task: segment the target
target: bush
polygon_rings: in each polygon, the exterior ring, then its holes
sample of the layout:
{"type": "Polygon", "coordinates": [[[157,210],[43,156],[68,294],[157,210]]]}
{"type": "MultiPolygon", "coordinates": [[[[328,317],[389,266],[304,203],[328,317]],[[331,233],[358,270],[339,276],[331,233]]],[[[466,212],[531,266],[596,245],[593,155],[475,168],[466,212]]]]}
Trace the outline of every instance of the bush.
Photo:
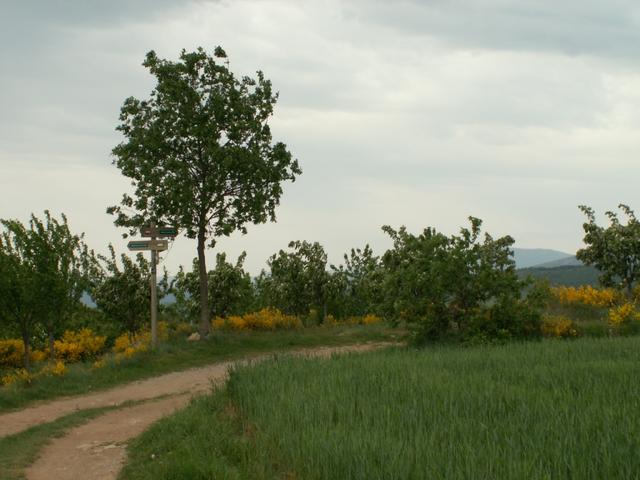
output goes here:
{"type": "Polygon", "coordinates": [[[403,226],[397,231],[389,227],[382,227],[392,238],[394,245],[381,259],[386,272],[381,310],[385,317],[392,320],[405,320],[412,329],[417,344],[451,338],[464,341],[540,337],[541,303],[536,289],[526,292],[529,283],[518,279],[511,250],[514,240],[508,236],[496,239],[487,234],[481,235],[481,220],[470,217],[471,229],[463,228],[458,236],[446,236],[429,227],[419,235],[409,234],[403,226]]]}
{"type": "Polygon", "coordinates": [[[579,304],[588,305],[596,307],[610,307],[617,303],[622,297],[621,293],[611,288],[598,289],[588,285],[577,287],[568,287],[564,286],[554,287],[551,290],[552,294],[556,300],[562,304],[567,305],[579,304]]]}
{"type": "Polygon", "coordinates": [[[614,328],[618,328],[622,326],[630,324],[633,320],[640,320],[640,313],[637,312],[635,303],[631,302],[625,302],[625,303],[610,308],[608,314],[608,321],[610,326],[614,328]]]}
{"type": "Polygon", "coordinates": [[[579,335],[579,331],[575,323],[567,317],[559,315],[550,315],[544,317],[541,328],[542,334],[546,337],[563,338],[576,337],[579,335]]]}
{"type": "Polygon", "coordinates": [[[274,308],[268,307],[256,312],[250,313],[240,316],[231,316],[225,319],[217,317],[212,320],[212,328],[219,329],[236,331],[251,330],[261,330],[263,331],[289,329],[297,329],[302,327],[302,322],[299,317],[291,315],[287,315],[274,308]]]}
{"type": "MultiPolygon", "coordinates": [[[[152,342],[152,336],[150,331],[146,328],[134,334],[126,333],[121,335],[115,339],[113,350],[116,354],[116,360],[120,360],[122,358],[130,358],[138,353],[147,351],[150,347],[152,342]]],[[[170,328],[166,322],[160,321],[158,324],[158,341],[168,341],[170,328]]]]}
{"type": "Polygon", "coordinates": [[[78,331],[65,331],[61,340],[55,340],[54,345],[56,359],[71,362],[83,361],[94,358],[100,354],[104,349],[107,337],[95,335],[91,329],[86,328],[78,331]]]}
{"type": "MultiPolygon", "coordinates": [[[[16,339],[7,339],[5,340],[0,340],[0,368],[17,368],[22,367],[24,360],[24,344],[22,340],[16,339]]],[[[39,350],[31,350],[30,355],[30,359],[37,362],[45,360],[47,357],[47,353],[39,350]]]]}
{"type": "Polygon", "coordinates": [[[325,325],[331,326],[336,325],[348,324],[353,325],[371,325],[378,324],[382,322],[382,318],[376,315],[372,314],[368,314],[361,316],[351,316],[346,318],[342,320],[336,319],[333,315],[329,314],[325,320],[325,325]]]}

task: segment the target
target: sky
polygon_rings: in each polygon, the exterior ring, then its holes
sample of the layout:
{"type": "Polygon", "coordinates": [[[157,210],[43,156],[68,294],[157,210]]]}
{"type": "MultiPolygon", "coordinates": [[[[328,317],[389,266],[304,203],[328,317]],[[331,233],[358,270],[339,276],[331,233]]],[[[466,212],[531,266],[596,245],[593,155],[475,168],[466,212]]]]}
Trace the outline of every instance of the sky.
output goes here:
{"type": "MultiPolygon", "coordinates": [[[[111,149],[123,140],[115,129],[121,105],[126,97],[148,98],[155,80],[141,64],[147,51],[155,50],[159,57],[176,60],[181,50],[225,48],[235,74],[252,76],[261,69],[280,94],[271,123],[274,140],[286,143],[304,171],[294,184],[286,183],[275,223],[247,227],[249,233],[222,239],[208,254],[211,267],[216,252],[225,251],[233,257],[247,250],[246,268],[254,274],[266,267],[266,259],[293,240],[320,241],[333,263],[340,263],[343,253],[369,243],[378,254],[391,245],[380,226],[406,227],[416,233],[429,225],[450,235],[466,224],[469,215],[481,218],[492,236],[512,235],[517,247],[556,249],[572,253],[582,246],[582,203],[594,208],[604,223],[603,212],[624,203],[640,209],[640,134],[640,4],[634,1],[554,0],[295,1],[43,0],[0,0],[0,217],[27,220],[31,213],[67,214],[73,231],[85,233],[88,246],[104,253],[110,241],[120,253],[126,251],[126,241],[105,210],[130,190],[129,182],[112,163],[111,149]]],[[[171,273],[196,255],[195,240],[178,237],[162,260],[171,273]]]]}

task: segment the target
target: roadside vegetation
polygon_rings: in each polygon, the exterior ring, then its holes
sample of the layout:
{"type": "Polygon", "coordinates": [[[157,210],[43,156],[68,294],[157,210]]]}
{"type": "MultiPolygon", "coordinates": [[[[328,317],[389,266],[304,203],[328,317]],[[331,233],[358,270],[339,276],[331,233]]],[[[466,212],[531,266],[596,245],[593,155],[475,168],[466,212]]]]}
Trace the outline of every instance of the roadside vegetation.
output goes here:
{"type": "Polygon", "coordinates": [[[398,349],[324,359],[298,359],[282,358],[234,370],[226,388],[194,401],[188,408],[156,424],[129,446],[129,463],[121,479],[192,478],[317,479],[532,478],[633,478],[640,469],[640,460],[635,453],[640,446],[640,424],[636,414],[640,385],[636,380],[640,351],[640,337],[600,339],[556,340],[463,348],[447,345],[422,350],[398,349]]]}
{"type": "Polygon", "coordinates": [[[36,401],[56,398],[60,396],[94,392],[132,381],[179,370],[206,365],[214,362],[249,356],[255,354],[284,352],[292,349],[326,345],[343,345],[369,342],[402,340],[403,332],[380,325],[363,326],[353,325],[340,325],[331,327],[316,327],[299,330],[287,330],[276,332],[233,332],[221,331],[203,341],[195,342],[187,341],[185,336],[162,342],[156,350],[148,349],[141,350],[130,356],[105,355],[99,362],[82,362],[66,365],[64,374],[42,376],[36,379],[21,379],[0,389],[0,412],[21,408],[36,401]]]}

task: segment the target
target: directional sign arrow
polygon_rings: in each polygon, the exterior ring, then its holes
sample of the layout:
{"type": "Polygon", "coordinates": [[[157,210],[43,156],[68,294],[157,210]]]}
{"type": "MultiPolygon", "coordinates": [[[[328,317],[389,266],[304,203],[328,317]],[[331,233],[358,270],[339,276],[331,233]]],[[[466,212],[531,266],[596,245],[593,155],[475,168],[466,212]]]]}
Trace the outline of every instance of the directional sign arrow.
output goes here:
{"type": "Polygon", "coordinates": [[[137,240],[128,242],[128,246],[129,250],[136,251],[143,251],[148,250],[163,251],[168,249],[168,240],[137,240]]]}
{"type": "Polygon", "coordinates": [[[156,227],[149,226],[145,226],[141,228],[141,236],[146,237],[173,237],[177,236],[178,232],[177,228],[172,226],[156,227]]]}

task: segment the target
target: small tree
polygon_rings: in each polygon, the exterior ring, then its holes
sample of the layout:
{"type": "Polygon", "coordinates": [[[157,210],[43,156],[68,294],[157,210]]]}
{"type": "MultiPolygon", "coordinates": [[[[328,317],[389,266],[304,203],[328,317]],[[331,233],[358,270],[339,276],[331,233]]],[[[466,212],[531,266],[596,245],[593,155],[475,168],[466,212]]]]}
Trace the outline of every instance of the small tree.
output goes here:
{"type": "Polygon", "coordinates": [[[344,264],[337,267],[333,265],[331,267],[333,272],[330,291],[337,308],[341,307],[343,315],[364,315],[375,311],[380,300],[382,292],[383,271],[379,257],[375,256],[368,243],[364,248],[351,249],[350,254],[344,254],[344,264]]]}
{"type": "Polygon", "coordinates": [[[322,246],[317,242],[312,243],[305,241],[293,241],[289,243],[290,251],[281,250],[268,259],[268,265],[271,271],[268,282],[270,299],[273,304],[284,311],[291,314],[306,315],[312,308],[322,310],[322,321],[326,316],[327,310],[328,288],[330,276],[326,269],[327,265],[327,256],[322,246]]]}
{"type": "MultiPolygon", "coordinates": [[[[61,221],[52,217],[49,211],[45,211],[44,221],[32,214],[28,228],[16,220],[1,220],[6,230],[4,234],[4,257],[10,283],[15,280],[17,289],[28,287],[30,291],[21,293],[16,291],[17,297],[5,297],[11,302],[19,303],[16,307],[24,313],[13,317],[20,323],[26,352],[32,323],[36,321],[44,326],[48,336],[51,359],[55,358],[54,343],[55,334],[60,332],[71,315],[79,306],[82,293],[89,288],[89,273],[95,258],[83,241],[83,235],[72,235],[64,213],[61,221]]],[[[10,291],[15,287],[9,285],[5,287],[10,291]]]]}
{"type": "Polygon", "coordinates": [[[55,359],[54,341],[56,335],[61,333],[70,316],[79,308],[81,295],[90,288],[90,274],[96,261],[94,255],[83,242],[84,234],[77,235],[71,233],[66,216],[61,214],[62,222],[51,216],[49,211],[45,211],[44,221],[32,215],[29,225],[31,253],[35,267],[37,294],[41,302],[40,310],[40,319],[45,325],[47,333],[51,360],[55,359]]]}
{"type": "Polygon", "coordinates": [[[511,247],[514,241],[509,235],[495,240],[488,233],[481,238],[481,220],[470,217],[471,229],[462,228],[459,235],[448,237],[432,228],[426,228],[421,235],[410,235],[403,226],[397,231],[387,226],[382,228],[393,238],[394,247],[383,255],[383,264],[387,270],[383,308],[385,315],[392,320],[405,320],[415,326],[416,340],[420,342],[439,339],[448,334],[462,339],[506,337],[527,337],[539,335],[540,316],[534,305],[526,300],[522,300],[524,283],[516,276],[511,247]]]}
{"type": "Polygon", "coordinates": [[[147,101],[128,97],[121,110],[119,130],[125,137],[125,141],[114,148],[115,163],[125,176],[130,178],[135,189],[134,197],[124,194],[121,206],[110,207],[107,211],[116,215],[115,225],[137,227],[152,219],[158,223],[172,223],[183,229],[187,237],[197,239],[200,313],[200,333],[205,336],[209,330],[208,282],[205,252],[207,246],[215,247],[216,239],[239,230],[246,234],[246,224],[275,221],[275,207],[279,204],[283,181],[292,180],[302,171],[282,142],[273,144],[269,121],[278,96],[272,90],[271,82],[258,70],[256,80],[246,76],[238,80],[225,64],[226,53],[218,46],[212,58],[202,49],[189,53],[183,50],[177,63],[159,59],[153,51],[149,52],[143,65],[157,78],[157,84],[147,101]]]}
{"type": "Polygon", "coordinates": [[[101,276],[97,281],[92,291],[92,296],[98,308],[111,320],[120,324],[121,328],[133,337],[150,318],[150,263],[144,257],[143,253],[138,253],[134,260],[124,253],[120,257],[121,267],[119,266],[113,245],[109,245],[110,257],[100,256],[105,266],[101,276]]]}
{"type": "MultiPolygon", "coordinates": [[[[250,275],[245,271],[243,267],[247,252],[243,252],[238,258],[235,265],[228,262],[225,253],[217,253],[216,258],[216,267],[208,272],[209,300],[209,317],[217,316],[222,317],[246,313],[253,305],[254,301],[253,287],[250,275]]],[[[196,316],[199,310],[199,288],[198,265],[197,259],[194,259],[192,272],[185,272],[181,266],[172,284],[171,290],[175,295],[179,310],[184,311],[191,317],[196,316]]]]}
{"type": "Polygon", "coordinates": [[[16,326],[20,333],[24,346],[24,366],[27,370],[30,366],[30,350],[33,328],[38,319],[36,307],[39,303],[37,296],[35,268],[32,261],[28,244],[28,234],[26,228],[20,222],[3,220],[4,230],[0,237],[0,318],[4,323],[16,326]]]}
{"type": "Polygon", "coordinates": [[[611,223],[607,228],[597,225],[594,210],[584,205],[578,207],[587,216],[587,222],[583,223],[585,248],[578,250],[576,257],[586,264],[594,266],[601,272],[600,281],[603,285],[613,287],[620,287],[625,290],[628,296],[632,297],[634,284],[640,279],[640,223],[635,216],[633,210],[621,203],[618,207],[627,217],[627,224],[622,224],[616,213],[609,211],[605,213],[611,223]]]}

